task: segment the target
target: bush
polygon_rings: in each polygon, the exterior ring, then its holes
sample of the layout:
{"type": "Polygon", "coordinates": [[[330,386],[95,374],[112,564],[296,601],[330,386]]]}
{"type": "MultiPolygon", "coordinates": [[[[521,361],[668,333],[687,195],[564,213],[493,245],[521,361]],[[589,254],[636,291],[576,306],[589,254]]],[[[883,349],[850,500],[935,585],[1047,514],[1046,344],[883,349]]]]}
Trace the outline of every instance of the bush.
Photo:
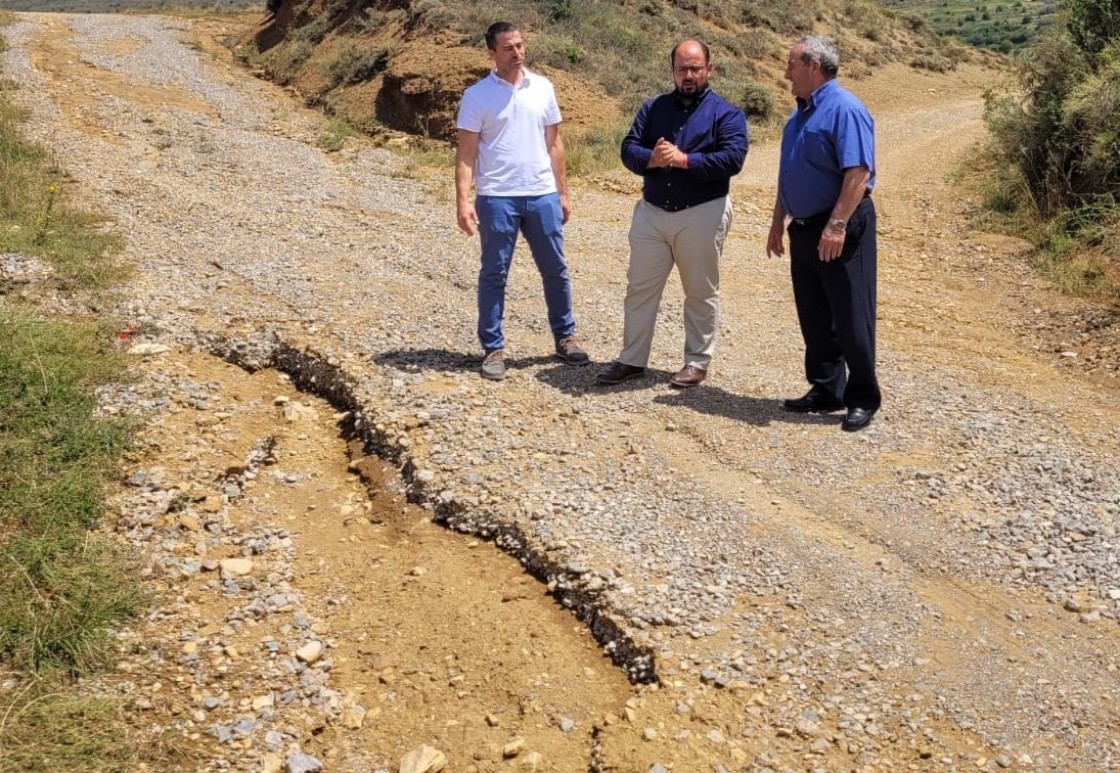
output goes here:
{"type": "MultiPolygon", "coordinates": [[[[1090,249],[1098,256],[1120,257],[1116,233],[1120,219],[1117,202],[1120,197],[1120,37],[1120,4],[1088,0],[1067,0],[1068,22],[1065,30],[1052,30],[1018,61],[1017,88],[988,95],[984,117],[994,138],[999,176],[1023,180],[1021,188],[1012,189],[1019,211],[1035,211],[1040,221],[1038,242],[1047,257],[1043,263],[1062,286],[1084,292],[1099,292],[1100,283],[1097,268],[1063,271],[1056,267],[1083,259],[1078,250],[1090,249]],[[1076,274],[1079,280],[1070,283],[1069,276],[1076,274]]],[[[998,200],[991,203],[1008,210],[1013,204],[998,200]]]]}
{"type": "Polygon", "coordinates": [[[282,85],[288,85],[295,81],[301,69],[309,60],[314,52],[313,45],[305,41],[298,40],[275,48],[276,53],[271,58],[270,69],[276,82],[282,85]]]}
{"type": "Polygon", "coordinates": [[[620,151],[622,141],[630,127],[629,121],[610,126],[591,129],[581,134],[568,135],[564,141],[568,172],[574,175],[586,175],[598,173],[607,170],[616,170],[621,168],[620,151]]]}
{"type": "Polygon", "coordinates": [[[1115,0],[1065,0],[1064,6],[1068,13],[1067,28],[1074,42],[1079,49],[1093,55],[1098,54],[1120,37],[1120,4],[1115,0]]]}
{"type": "Polygon", "coordinates": [[[1105,56],[1103,65],[1070,90],[1062,106],[1062,120],[1079,153],[1071,169],[1070,186],[1075,200],[1120,194],[1120,40],[1111,43],[1112,57],[1105,56]]]}
{"type": "Polygon", "coordinates": [[[756,118],[765,121],[773,117],[775,106],[775,98],[774,91],[769,87],[756,81],[749,81],[742,89],[740,98],[738,103],[749,118],[756,118]]]}
{"type": "Polygon", "coordinates": [[[533,37],[530,54],[532,60],[530,66],[534,67],[543,64],[562,70],[570,70],[585,59],[585,55],[575,42],[570,38],[548,33],[542,33],[533,37]]]}
{"type": "Polygon", "coordinates": [[[368,80],[386,68],[390,57],[390,49],[386,46],[378,46],[364,51],[358,44],[351,42],[340,50],[338,57],[329,67],[328,72],[332,88],[341,85],[350,85],[368,80]]]}
{"type": "Polygon", "coordinates": [[[571,17],[573,12],[572,4],[572,0],[547,0],[546,5],[546,14],[549,19],[555,21],[563,20],[571,17]]]}
{"type": "Polygon", "coordinates": [[[776,0],[759,0],[761,1],[740,4],[739,21],[747,26],[763,27],[784,35],[807,34],[812,31],[814,23],[819,13],[818,2],[787,3],[776,0]]]}

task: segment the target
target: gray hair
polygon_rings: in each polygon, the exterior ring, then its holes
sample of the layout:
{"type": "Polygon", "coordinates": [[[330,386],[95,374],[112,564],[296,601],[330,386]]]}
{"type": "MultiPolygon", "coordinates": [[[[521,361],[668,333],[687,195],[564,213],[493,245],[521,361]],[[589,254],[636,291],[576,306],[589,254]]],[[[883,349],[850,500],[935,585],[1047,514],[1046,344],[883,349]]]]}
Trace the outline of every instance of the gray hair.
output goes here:
{"type": "Polygon", "coordinates": [[[840,56],[836,46],[832,39],[824,36],[812,35],[801,38],[797,43],[803,46],[802,60],[806,65],[813,61],[819,62],[822,72],[830,78],[835,77],[839,70],[840,56]]]}

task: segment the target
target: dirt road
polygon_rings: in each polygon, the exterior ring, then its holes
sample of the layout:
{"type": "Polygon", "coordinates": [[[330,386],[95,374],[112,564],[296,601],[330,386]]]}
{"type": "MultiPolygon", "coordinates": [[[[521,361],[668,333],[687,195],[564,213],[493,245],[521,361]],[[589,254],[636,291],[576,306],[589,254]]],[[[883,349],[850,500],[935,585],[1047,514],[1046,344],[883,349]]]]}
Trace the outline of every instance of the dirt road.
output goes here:
{"type": "MultiPolygon", "coordinates": [[[[1120,768],[1118,413],[1115,370],[1088,375],[1074,366],[1081,343],[1018,334],[1084,305],[1057,296],[1028,271],[1023,243],[968,231],[968,206],[945,178],[981,134],[982,91],[994,74],[973,69],[942,76],[891,66],[851,85],[876,114],[880,164],[880,359],[887,404],[868,432],[841,434],[837,418],[784,415],[779,399],[802,392],[799,341],[784,262],[764,258],[777,148],[759,143],[734,188],[736,218],[723,263],[720,349],[707,385],[678,394],[661,377],[679,367],[679,287],[667,287],[651,375],[610,391],[594,386],[594,369],[571,369],[553,360],[530,260],[515,265],[508,302],[513,373],[499,385],[477,378],[472,299],[477,245],[454,232],[449,175],[434,175],[389,152],[356,142],[332,156],[315,146],[324,121],[242,71],[213,43],[224,22],[146,17],[21,15],[3,69],[22,84],[31,133],[52,147],[85,200],[117,222],[138,272],[116,311],[144,343],[170,347],[141,357],[146,379],[108,400],[110,409],[156,411],[124,479],[118,532],[149,558],[146,577],[163,595],[148,624],[126,634],[132,648],[104,689],[131,695],[139,738],[155,738],[147,764],[156,769],[266,769],[395,770],[403,755],[427,743],[449,757],[452,770],[1106,770],[1120,768]],[[386,484],[367,453],[376,451],[404,476],[386,484]],[[251,375],[205,353],[263,369],[251,375]]],[[[577,184],[567,238],[581,335],[597,361],[610,361],[619,343],[630,196],[606,190],[634,185],[621,175],[614,185],[577,184]]]]}

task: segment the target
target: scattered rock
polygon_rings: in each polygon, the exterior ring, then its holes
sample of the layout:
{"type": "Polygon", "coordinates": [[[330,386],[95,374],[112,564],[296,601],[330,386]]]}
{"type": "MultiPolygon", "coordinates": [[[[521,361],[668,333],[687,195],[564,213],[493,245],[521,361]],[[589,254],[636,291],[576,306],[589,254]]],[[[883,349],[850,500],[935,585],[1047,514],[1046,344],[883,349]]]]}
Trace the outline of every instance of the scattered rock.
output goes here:
{"type": "Polygon", "coordinates": [[[297,751],[289,754],[286,759],[286,773],[317,773],[324,770],[324,766],[319,760],[312,756],[297,751]]]}
{"type": "Polygon", "coordinates": [[[402,757],[399,764],[399,773],[439,773],[447,767],[448,762],[446,756],[440,751],[428,745],[422,745],[402,757]]]}
{"type": "Polygon", "coordinates": [[[526,741],[522,738],[518,737],[507,743],[502,748],[502,755],[503,759],[510,759],[516,757],[524,751],[526,747],[526,741]]]}
{"type": "Polygon", "coordinates": [[[312,640],[298,649],[295,656],[301,661],[308,664],[313,664],[321,658],[323,651],[323,646],[321,642],[317,640],[312,640]]]}

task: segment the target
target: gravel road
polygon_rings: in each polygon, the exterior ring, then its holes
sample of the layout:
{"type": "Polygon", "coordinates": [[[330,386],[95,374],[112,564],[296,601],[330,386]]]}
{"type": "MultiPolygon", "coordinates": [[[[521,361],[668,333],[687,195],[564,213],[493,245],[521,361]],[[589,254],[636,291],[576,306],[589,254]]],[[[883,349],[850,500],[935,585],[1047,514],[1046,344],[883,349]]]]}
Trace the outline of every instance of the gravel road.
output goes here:
{"type": "MultiPolygon", "coordinates": [[[[335,373],[364,433],[403,469],[411,494],[457,530],[494,538],[545,575],[561,598],[578,607],[634,678],[715,691],[745,689],[738,708],[764,753],[750,770],[839,769],[812,762],[820,738],[843,739],[849,768],[1120,770],[1120,683],[1117,676],[1120,590],[1117,372],[1089,378],[1061,367],[1061,354],[1034,351],[1009,329],[1066,305],[1025,269],[1022,243],[968,232],[963,204],[944,176],[979,133],[983,71],[936,77],[892,67],[853,85],[876,113],[881,151],[881,374],[886,402],[869,431],[842,434],[838,417],[794,416],[779,410],[780,399],[803,392],[800,348],[785,264],[763,255],[777,157],[773,144],[754,146],[734,189],[736,221],[724,255],[720,343],[707,384],[674,392],[665,379],[681,365],[680,290],[674,279],[667,287],[649,375],[613,389],[594,386],[595,367],[573,368],[553,359],[538,279],[523,250],[512,272],[507,311],[509,377],[499,384],[479,379],[473,313],[478,244],[455,230],[450,172],[437,178],[387,150],[353,142],[336,155],[316,148],[323,124],[278,90],[191,45],[191,22],[158,16],[26,15],[2,32],[10,45],[2,63],[30,114],[28,133],[50,146],[87,201],[127,237],[126,258],[137,270],[115,313],[153,343],[220,350],[268,364],[290,347],[335,373]]],[[[576,183],[567,238],[580,338],[599,364],[618,353],[631,195],[576,183]]]]}

